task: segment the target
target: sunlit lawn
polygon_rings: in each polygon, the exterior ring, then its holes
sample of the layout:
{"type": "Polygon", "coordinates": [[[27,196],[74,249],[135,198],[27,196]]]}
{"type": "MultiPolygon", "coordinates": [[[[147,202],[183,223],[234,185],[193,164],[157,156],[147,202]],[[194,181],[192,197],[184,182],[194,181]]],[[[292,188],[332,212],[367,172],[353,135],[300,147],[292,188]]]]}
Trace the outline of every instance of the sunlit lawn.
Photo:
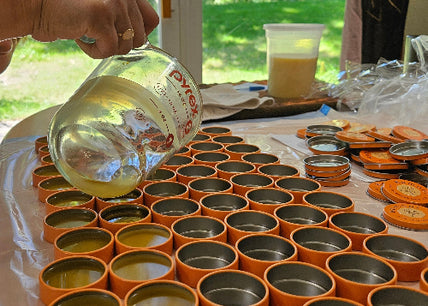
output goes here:
{"type": "MultiPolygon", "coordinates": [[[[266,59],[266,43],[263,23],[322,23],[327,25],[321,41],[317,75],[318,79],[328,82],[335,82],[339,67],[339,62],[344,6],[344,0],[290,0],[273,2],[253,1],[257,3],[239,1],[228,4],[209,4],[204,0],[203,13],[203,83],[234,82],[244,80],[259,80],[267,78],[266,59]]],[[[73,41],[59,41],[51,43],[42,43],[26,38],[19,44],[11,64],[7,71],[0,76],[0,120],[22,118],[47,107],[64,102],[84,80],[99,62],[84,55],[73,41]]],[[[156,44],[156,37],[150,40],[156,44]]]]}

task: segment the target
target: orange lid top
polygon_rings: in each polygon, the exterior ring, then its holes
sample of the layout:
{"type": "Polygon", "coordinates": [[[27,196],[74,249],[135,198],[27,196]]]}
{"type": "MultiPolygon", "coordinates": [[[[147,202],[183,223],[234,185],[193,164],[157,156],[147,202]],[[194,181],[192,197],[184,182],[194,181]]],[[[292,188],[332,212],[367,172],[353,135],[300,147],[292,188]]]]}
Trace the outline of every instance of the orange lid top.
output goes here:
{"type": "Polygon", "coordinates": [[[367,191],[368,194],[374,198],[381,201],[388,202],[390,201],[382,194],[381,189],[383,187],[384,181],[377,181],[369,184],[367,191]]]}
{"type": "Polygon", "coordinates": [[[399,203],[424,204],[428,204],[428,188],[419,184],[415,182],[401,179],[392,179],[384,182],[382,189],[382,192],[386,197],[394,202],[399,203]]]}
{"type": "Polygon", "coordinates": [[[419,140],[428,139],[428,135],[427,135],[420,131],[416,129],[406,126],[394,126],[392,132],[393,135],[400,138],[404,139],[415,140],[419,140]]]}
{"type": "Polygon", "coordinates": [[[399,143],[403,142],[403,139],[392,136],[389,134],[384,134],[378,130],[374,131],[370,131],[366,132],[366,134],[379,140],[388,141],[392,143],[399,143]]]}
{"type": "Polygon", "coordinates": [[[376,126],[371,124],[364,124],[356,122],[352,122],[351,121],[350,126],[347,130],[348,132],[361,133],[367,133],[365,132],[376,130],[376,126]]]}
{"type": "Polygon", "coordinates": [[[360,159],[365,163],[398,163],[402,161],[400,161],[392,157],[388,150],[361,150],[359,154],[360,159]]]}
{"type": "Polygon", "coordinates": [[[296,135],[297,137],[302,139],[306,139],[306,128],[301,128],[303,129],[298,129],[296,133],[296,135]]]}
{"type": "Polygon", "coordinates": [[[363,150],[359,152],[359,156],[364,165],[365,168],[374,170],[379,169],[379,170],[384,169],[408,169],[409,165],[405,162],[403,162],[392,157],[388,150],[363,150]]]}
{"type": "Polygon", "coordinates": [[[337,138],[344,141],[353,142],[374,142],[375,140],[374,138],[361,133],[355,132],[349,132],[348,130],[346,131],[342,131],[336,132],[336,138],[337,138]]]}
{"type": "Polygon", "coordinates": [[[395,204],[391,204],[384,207],[383,214],[383,218],[390,223],[401,227],[418,230],[424,230],[428,229],[428,208],[423,206],[405,203],[397,203],[395,204]]]}
{"type": "Polygon", "coordinates": [[[343,119],[335,119],[322,123],[326,125],[331,125],[343,128],[344,129],[345,129],[350,126],[350,124],[349,120],[343,119]]]}

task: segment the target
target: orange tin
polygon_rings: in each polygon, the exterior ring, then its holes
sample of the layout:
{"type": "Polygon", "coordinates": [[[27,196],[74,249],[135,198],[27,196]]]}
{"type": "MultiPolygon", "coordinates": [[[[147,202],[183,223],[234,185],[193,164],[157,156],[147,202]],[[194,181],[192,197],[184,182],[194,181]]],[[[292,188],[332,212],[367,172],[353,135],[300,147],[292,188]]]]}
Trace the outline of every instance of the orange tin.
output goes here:
{"type": "Polygon", "coordinates": [[[389,199],[394,202],[399,203],[405,203],[418,204],[422,205],[424,204],[428,204],[428,188],[412,181],[405,180],[401,179],[393,179],[384,182],[382,189],[382,193],[389,199]]]}
{"type": "Polygon", "coordinates": [[[427,139],[428,135],[427,135],[421,131],[418,130],[407,126],[403,126],[399,125],[398,126],[394,126],[392,130],[392,134],[396,137],[408,140],[420,140],[427,139]]]}
{"type": "Polygon", "coordinates": [[[384,207],[382,217],[388,222],[399,227],[416,230],[428,230],[428,208],[420,205],[416,205],[405,203],[397,203],[395,204],[390,204],[384,207]]]}

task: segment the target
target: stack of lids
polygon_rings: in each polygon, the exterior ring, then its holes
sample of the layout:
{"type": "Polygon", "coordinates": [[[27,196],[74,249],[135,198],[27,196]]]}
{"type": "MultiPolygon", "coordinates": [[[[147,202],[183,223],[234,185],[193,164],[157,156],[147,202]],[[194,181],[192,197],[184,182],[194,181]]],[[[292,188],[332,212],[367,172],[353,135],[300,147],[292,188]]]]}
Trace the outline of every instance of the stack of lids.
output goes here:
{"type": "Polygon", "coordinates": [[[378,200],[390,203],[407,203],[417,205],[428,205],[428,188],[423,185],[413,181],[402,179],[389,179],[370,183],[367,192],[370,196],[378,200]]]}
{"type": "Polygon", "coordinates": [[[326,186],[335,187],[343,186],[349,183],[350,176],[351,172],[350,160],[346,157],[338,155],[326,155],[316,155],[304,158],[304,162],[306,177],[313,179],[319,182],[322,186],[326,186]]]}
{"type": "Polygon", "coordinates": [[[364,173],[368,176],[378,179],[390,179],[399,178],[403,175],[416,172],[421,176],[428,177],[428,135],[416,129],[405,126],[395,126],[392,128],[378,128],[374,125],[355,122],[351,122],[347,120],[331,120],[323,124],[315,125],[311,125],[303,129],[298,130],[297,136],[306,139],[306,145],[311,152],[316,155],[332,155],[347,156],[358,165],[362,167],[364,173]]]}

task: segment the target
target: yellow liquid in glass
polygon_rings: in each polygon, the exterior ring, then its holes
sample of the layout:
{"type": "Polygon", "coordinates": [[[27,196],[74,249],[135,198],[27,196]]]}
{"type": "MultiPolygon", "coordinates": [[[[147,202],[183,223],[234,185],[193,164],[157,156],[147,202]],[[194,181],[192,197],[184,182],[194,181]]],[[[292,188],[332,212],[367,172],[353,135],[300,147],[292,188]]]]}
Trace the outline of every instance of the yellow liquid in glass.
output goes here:
{"type": "Polygon", "coordinates": [[[56,114],[52,122],[50,134],[56,134],[49,138],[51,155],[58,169],[74,186],[86,193],[104,198],[117,197],[132,191],[144,178],[149,171],[155,168],[170,157],[178,146],[177,133],[173,118],[155,95],[140,85],[127,79],[113,76],[101,76],[87,81],[56,114]]]}

